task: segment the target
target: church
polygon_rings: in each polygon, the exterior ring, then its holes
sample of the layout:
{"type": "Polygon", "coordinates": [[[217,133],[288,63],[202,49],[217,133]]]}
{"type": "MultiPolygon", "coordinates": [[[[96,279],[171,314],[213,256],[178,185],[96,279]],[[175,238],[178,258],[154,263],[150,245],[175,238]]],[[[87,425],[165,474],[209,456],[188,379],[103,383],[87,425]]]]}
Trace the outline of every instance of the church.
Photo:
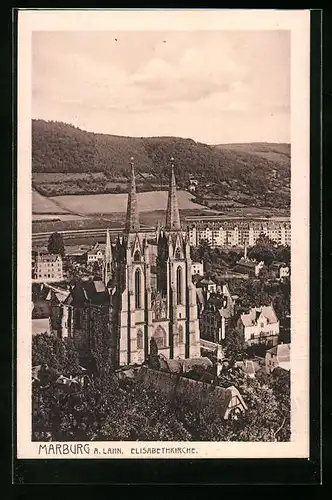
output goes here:
{"type": "Polygon", "coordinates": [[[135,363],[141,363],[148,357],[151,337],[155,339],[159,352],[167,358],[191,358],[200,356],[200,339],[196,292],[196,288],[192,281],[190,247],[188,235],[181,229],[173,162],[172,158],[165,225],[161,228],[159,224],[155,235],[147,235],[140,226],[133,159],[131,163],[126,219],[123,233],[118,235],[115,243],[111,243],[109,231],[107,232],[103,273],[103,282],[94,281],[78,283],[70,292],[68,296],[60,305],[57,301],[54,307],[53,330],[59,337],[72,339],[78,350],[88,354],[95,344],[101,329],[105,348],[109,354],[110,362],[114,368],[135,363]]]}

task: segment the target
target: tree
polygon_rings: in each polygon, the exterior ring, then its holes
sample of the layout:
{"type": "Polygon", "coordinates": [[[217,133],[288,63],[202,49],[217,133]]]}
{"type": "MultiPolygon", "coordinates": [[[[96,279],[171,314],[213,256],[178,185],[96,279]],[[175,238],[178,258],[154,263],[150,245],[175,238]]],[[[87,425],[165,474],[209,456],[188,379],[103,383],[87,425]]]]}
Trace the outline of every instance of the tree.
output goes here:
{"type": "Polygon", "coordinates": [[[201,240],[198,250],[198,254],[199,258],[198,260],[203,261],[206,263],[210,263],[211,261],[211,247],[208,241],[209,240],[203,239],[205,240],[201,240]]]}
{"type": "Polygon", "coordinates": [[[275,259],[275,249],[276,245],[274,241],[264,234],[261,234],[256,241],[255,245],[252,248],[249,255],[250,257],[255,259],[258,261],[263,261],[266,266],[269,266],[275,259]]]}
{"type": "Polygon", "coordinates": [[[32,366],[43,365],[47,365],[48,369],[58,375],[62,374],[66,376],[76,375],[80,372],[79,359],[76,351],[71,341],[65,341],[55,336],[45,333],[43,334],[37,335],[32,338],[32,366]]]}
{"type": "Polygon", "coordinates": [[[92,267],[92,271],[94,275],[100,276],[101,272],[101,266],[99,262],[98,261],[94,261],[92,267]]]}
{"type": "Polygon", "coordinates": [[[136,440],[163,440],[174,441],[191,440],[191,436],[177,416],[176,411],[165,398],[161,398],[159,391],[149,390],[136,381],[130,382],[122,386],[114,375],[102,380],[97,378],[78,393],[65,393],[54,385],[45,389],[37,388],[33,389],[33,439],[38,440],[48,439],[62,441],[70,441],[74,440],[83,441],[97,440],[106,441],[136,440]]]}
{"type": "Polygon", "coordinates": [[[290,248],[291,247],[287,246],[280,245],[280,247],[279,245],[275,251],[276,259],[277,261],[283,262],[287,265],[289,265],[291,260],[291,255],[290,248]]]}
{"type": "Polygon", "coordinates": [[[259,279],[262,281],[267,281],[269,278],[269,273],[267,268],[265,264],[260,270],[259,273],[259,279]]]}
{"type": "Polygon", "coordinates": [[[62,235],[57,232],[55,232],[50,235],[48,242],[48,252],[51,254],[59,254],[63,257],[65,253],[65,249],[62,235]]]}
{"type": "Polygon", "coordinates": [[[242,357],[244,352],[244,339],[242,334],[234,328],[229,328],[231,329],[227,330],[225,339],[223,343],[223,347],[225,354],[225,356],[233,366],[234,362],[242,357]]]}

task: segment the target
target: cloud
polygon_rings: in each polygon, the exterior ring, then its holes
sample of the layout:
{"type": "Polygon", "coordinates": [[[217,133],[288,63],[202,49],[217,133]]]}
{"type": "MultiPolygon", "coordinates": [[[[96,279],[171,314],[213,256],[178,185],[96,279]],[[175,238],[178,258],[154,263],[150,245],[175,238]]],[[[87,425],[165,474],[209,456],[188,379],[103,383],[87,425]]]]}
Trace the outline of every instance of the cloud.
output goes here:
{"type": "Polygon", "coordinates": [[[289,44],[286,37],[276,33],[216,32],[179,33],[175,32],[118,33],[116,43],[114,33],[44,33],[33,36],[33,116],[39,118],[63,120],[93,131],[126,135],[180,135],[208,142],[224,142],[216,136],[222,129],[225,136],[225,120],[227,120],[227,136],[233,136],[232,142],[238,142],[237,135],[251,137],[254,130],[257,137],[252,140],[268,140],[275,135],[276,129],[284,141],[289,116],[290,87],[289,76],[289,44]],[[280,121],[270,119],[271,114],[280,121]],[[281,134],[281,121],[285,129],[281,134]]]}

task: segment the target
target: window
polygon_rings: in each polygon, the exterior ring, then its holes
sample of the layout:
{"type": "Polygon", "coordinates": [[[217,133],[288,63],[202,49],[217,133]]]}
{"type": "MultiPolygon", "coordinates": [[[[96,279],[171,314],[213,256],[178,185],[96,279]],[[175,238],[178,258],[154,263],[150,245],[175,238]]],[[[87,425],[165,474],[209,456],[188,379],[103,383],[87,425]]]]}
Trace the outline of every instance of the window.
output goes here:
{"type": "Polygon", "coordinates": [[[135,272],[135,307],[136,309],[140,309],[141,307],[141,274],[140,269],[137,268],[135,272]]]}
{"type": "Polygon", "coordinates": [[[137,349],[143,349],[144,347],[143,334],[142,330],[138,330],[137,333],[137,349]]]}
{"type": "Polygon", "coordinates": [[[134,261],[136,262],[140,261],[140,254],[138,250],[136,250],[134,254],[134,261]]]}
{"type": "Polygon", "coordinates": [[[179,249],[177,249],[175,253],[175,258],[177,259],[181,259],[181,253],[179,249]]]}
{"type": "Polygon", "coordinates": [[[153,335],[154,340],[155,340],[158,347],[159,348],[165,347],[166,345],[166,333],[164,329],[159,325],[153,335]]]}
{"type": "Polygon", "coordinates": [[[177,300],[177,304],[182,304],[182,270],[180,266],[177,268],[176,277],[176,286],[177,300]]]}
{"type": "Polygon", "coordinates": [[[179,335],[179,344],[183,344],[184,342],[184,334],[182,325],[180,325],[178,329],[179,335]]]}

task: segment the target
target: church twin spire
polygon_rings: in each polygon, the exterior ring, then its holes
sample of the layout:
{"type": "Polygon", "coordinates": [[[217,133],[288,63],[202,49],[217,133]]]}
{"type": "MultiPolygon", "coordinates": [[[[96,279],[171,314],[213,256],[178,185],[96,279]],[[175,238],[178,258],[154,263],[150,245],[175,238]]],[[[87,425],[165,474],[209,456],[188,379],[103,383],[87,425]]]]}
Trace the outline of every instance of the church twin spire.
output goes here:
{"type": "MultiPolygon", "coordinates": [[[[181,230],[180,218],[177,198],[176,189],[176,183],[174,171],[174,159],[172,156],[171,161],[171,170],[169,184],[168,200],[166,214],[166,223],[165,227],[166,231],[177,231],[181,230]]],[[[125,233],[135,233],[140,231],[140,227],[138,209],[136,187],[134,168],[133,158],[131,158],[131,172],[129,184],[127,211],[125,226],[125,233]]]]}

